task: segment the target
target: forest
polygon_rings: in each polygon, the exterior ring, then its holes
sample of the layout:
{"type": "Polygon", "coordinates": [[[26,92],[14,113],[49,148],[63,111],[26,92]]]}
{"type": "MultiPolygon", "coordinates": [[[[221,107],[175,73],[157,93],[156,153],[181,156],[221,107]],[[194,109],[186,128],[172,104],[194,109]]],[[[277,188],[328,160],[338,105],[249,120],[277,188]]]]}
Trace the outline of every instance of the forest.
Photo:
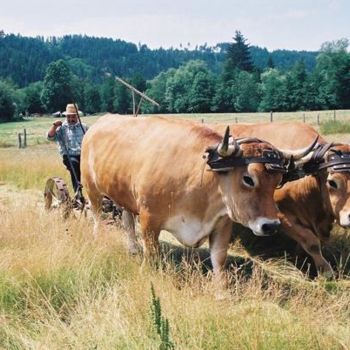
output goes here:
{"type": "Polygon", "coordinates": [[[350,108],[350,55],[348,51],[348,39],[344,38],[323,44],[318,52],[278,50],[271,52],[264,48],[249,45],[248,41],[240,31],[235,32],[231,43],[219,43],[214,47],[203,45],[192,48],[188,42],[179,49],[150,49],[146,45],[130,43],[120,40],[74,35],[47,38],[41,37],[32,38],[0,32],[0,90],[0,121],[8,121],[24,115],[51,113],[63,110],[66,104],[73,101],[87,114],[106,112],[125,114],[132,112],[132,96],[126,88],[113,78],[117,75],[160,103],[160,108],[144,103],[141,113],[185,113],[283,111],[341,109],[350,108]]]}

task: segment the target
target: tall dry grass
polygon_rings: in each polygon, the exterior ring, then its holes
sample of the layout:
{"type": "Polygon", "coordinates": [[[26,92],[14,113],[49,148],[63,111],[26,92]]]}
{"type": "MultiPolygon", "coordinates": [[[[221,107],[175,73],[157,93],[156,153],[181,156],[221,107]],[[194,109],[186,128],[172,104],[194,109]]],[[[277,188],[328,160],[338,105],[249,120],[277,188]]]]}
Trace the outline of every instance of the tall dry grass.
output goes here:
{"type": "Polygon", "coordinates": [[[24,196],[23,202],[9,203],[1,210],[0,261],[0,347],[8,349],[159,349],[160,341],[154,328],[150,312],[151,300],[151,281],[160,300],[163,314],[169,321],[171,339],[177,349],[339,349],[350,347],[349,286],[344,282],[308,281],[293,271],[291,267],[284,269],[284,279],[268,271],[274,267],[260,262],[251,265],[251,272],[247,273],[239,266],[230,270],[230,286],[223,300],[217,300],[214,286],[209,275],[203,274],[199,266],[186,260],[184,252],[177,248],[177,259],[171,259],[169,249],[174,249],[165,243],[163,261],[160,269],[140,268],[140,258],[127,256],[123,232],[114,227],[104,227],[98,239],[94,241],[91,236],[91,224],[88,219],[79,218],[63,221],[56,212],[45,213],[42,208],[32,204],[26,204],[24,196]]]}
{"type": "Polygon", "coordinates": [[[217,298],[217,289],[211,278],[211,273],[202,268],[208,260],[208,251],[200,249],[200,261],[196,253],[178,247],[163,234],[162,261],[158,269],[145,266],[141,269],[141,258],[128,256],[126,251],[124,233],[115,226],[103,226],[98,239],[92,240],[92,225],[89,218],[77,217],[63,221],[58,211],[44,212],[41,190],[48,176],[66,174],[54,150],[35,147],[19,152],[1,153],[0,170],[0,289],[0,349],[159,349],[161,345],[151,314],[151,282],[160,301],[163,316],[169,320],[170,338],[177,349],[350,349],[350,283],[345,276],[340,281],[308,280],[299,270],[283,259],[263,260],[238,257],[236,249],[230,252],[229,289],[217,298]]]}

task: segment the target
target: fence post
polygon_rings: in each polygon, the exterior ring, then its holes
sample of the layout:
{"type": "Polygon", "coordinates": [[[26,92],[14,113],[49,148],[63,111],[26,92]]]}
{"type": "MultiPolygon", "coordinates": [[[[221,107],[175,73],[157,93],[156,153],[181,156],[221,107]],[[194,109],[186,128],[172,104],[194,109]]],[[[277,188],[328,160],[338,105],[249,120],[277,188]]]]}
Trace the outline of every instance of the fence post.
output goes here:
{"type": "Polygon", "coordinates": [[[271,111],[270,114],[270,121],[272,124],[273,120],[273,111],[271,111]]]}
{"type": "Polygon", "coordinates": [[[303,113],[303,121],[305,124],[305,113],[303,113]]]}
{"type": "Polygon", "coordinates": [[[25,128],[23,131],[24,138],[23,141],[23,148],[26,148],[27,146],[27,133],[25,128]]]}
{"type": "Polygon", "coordinates": [[[317,125],[320,125],[320,118],[318,117],[320,117],[318,112],[317,117],[317,125]]]}
{"type": "Polygon", "coordinates": [[[22,148],[22,138],[21,135],[22,137],[21,133],[18,133],[18,148],[22,148]]]}
{"type": "Polygon", "coordinates": [[[336,110],[334,110],[333,115],[333,120],[335,123],[336,119],[336,110]]]}
{"type": "Polygon", "coordinates": [[[204,119],[202,117],[201,121],[202,125],[204,123],[204,119]]]}
{"type": "Polygon", "coordinates": [[[235,123],[238,123],[238,119],[239,118],[235,117],[235,123]]]}

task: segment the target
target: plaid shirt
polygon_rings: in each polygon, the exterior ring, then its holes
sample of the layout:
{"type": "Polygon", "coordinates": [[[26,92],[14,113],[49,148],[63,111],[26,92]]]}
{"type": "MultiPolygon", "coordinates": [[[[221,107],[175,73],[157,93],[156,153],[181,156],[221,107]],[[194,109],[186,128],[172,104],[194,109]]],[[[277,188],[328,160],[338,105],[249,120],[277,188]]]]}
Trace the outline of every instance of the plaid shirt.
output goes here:
{"type": "MultiPolygon", "coordinates": [[[[64,145],[65,144],[68,151],[69,155],[80,155],[81,151],[81,145],[84,134],[82,129],[79,123],[73,125],[69,125],[65,120],[61,127],[57,128],[55,135],[52,137],[47,136],[47,140],[57,142],[59,151],[61,155],[67,154],[64,145]]],[[[88,129],[87,125],[83,124],[82,125],[85,131],[88,129]]]]}

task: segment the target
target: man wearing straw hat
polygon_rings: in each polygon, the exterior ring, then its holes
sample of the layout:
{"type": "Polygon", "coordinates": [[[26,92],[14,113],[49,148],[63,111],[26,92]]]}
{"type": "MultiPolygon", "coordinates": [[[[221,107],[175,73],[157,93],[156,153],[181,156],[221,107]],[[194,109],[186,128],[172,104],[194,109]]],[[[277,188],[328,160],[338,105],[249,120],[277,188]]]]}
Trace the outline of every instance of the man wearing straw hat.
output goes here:
{"type": "Polygon", "coordinates": [[[55,120],[52,125],[47,134],[47,139],[51,141],[57,141],[59,152],[62,157],[63,162],[70,174],[73,187],[76,197],[80,190],[80,163],[81,145],[84,135],[88,128],[87,125],[81,123],[78,115],[79,111],[74,103],[67,104],[65,112],[62,113],[67,119],[63,122],[60,120],[55,120]]]}

